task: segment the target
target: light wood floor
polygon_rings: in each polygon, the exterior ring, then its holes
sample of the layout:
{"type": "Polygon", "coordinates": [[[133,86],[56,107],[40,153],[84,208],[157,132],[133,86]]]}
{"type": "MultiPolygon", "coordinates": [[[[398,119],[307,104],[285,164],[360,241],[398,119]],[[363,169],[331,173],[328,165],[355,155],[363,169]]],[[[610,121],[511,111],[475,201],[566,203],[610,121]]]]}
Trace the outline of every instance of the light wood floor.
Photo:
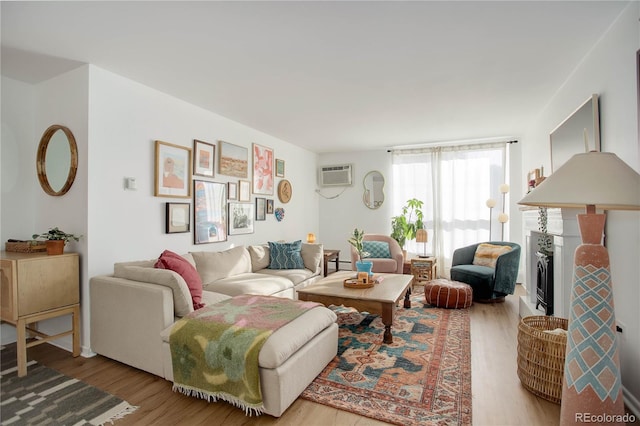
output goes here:
{"type": "MultiPolygon", "coordinates": [[[[233,425],[379,425],[383,423],[353,414],[299,399],[278,419],[265,415],[258,418],[246,418],[242,411],[226,403],[211,403],[172,392],[171,383],[152,375],[100,356],[89,358],[72,358],[69,352],[44,344],[29,349],[29,358],[102,389],[140,407],[136,412],[116,422],[116,425],[189,425],[210,424],[233,425]]],[[[516,373],[518,309],[519,295],[523,291],[519,285],[516,295],[508,296],[505,303],[495,304],[474,304],[471,308],[471,333],[473,408],[473,425],[557,425],[561,407],[533,395],[522,387],[516,373]]]]}

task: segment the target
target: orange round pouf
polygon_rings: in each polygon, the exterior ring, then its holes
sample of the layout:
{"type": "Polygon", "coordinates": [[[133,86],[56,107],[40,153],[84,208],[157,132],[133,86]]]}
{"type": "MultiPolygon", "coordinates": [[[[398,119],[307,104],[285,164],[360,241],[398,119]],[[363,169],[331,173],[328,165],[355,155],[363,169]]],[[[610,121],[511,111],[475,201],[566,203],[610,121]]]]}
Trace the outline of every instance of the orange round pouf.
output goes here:
{"type": "Polygon", "coordinates": [[[456,281],[452,281],[445,279],[437,279],[429,282],[424,286],[425,299],[428,304],[438,307],[449,308],[467,308],[471,306],[473,297],[472,288],[467,284],[456,281]]]}

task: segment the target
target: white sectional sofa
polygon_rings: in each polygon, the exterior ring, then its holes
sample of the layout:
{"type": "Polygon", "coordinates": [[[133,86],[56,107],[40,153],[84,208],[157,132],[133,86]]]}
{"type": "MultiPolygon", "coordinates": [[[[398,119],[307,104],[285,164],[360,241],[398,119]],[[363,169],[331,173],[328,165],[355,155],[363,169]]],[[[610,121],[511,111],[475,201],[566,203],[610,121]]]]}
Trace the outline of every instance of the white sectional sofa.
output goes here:
{"type": "MultiPolygon", "coordinates": [[[[176,320],[194,310],[188,285],[179,274],[170,270],[154,268],[155,259],[151,260],[115,264],[113,275],[97,276],[90,278],[91,328],[91,347],[94,352],[170,380],[173,376],[169,338],[171,327],[176,320]]],[[[310,310],[273,333],[262,348],[259,359],[261,383],[265,413],[279,417],[337,353],[338,329],[334,312],[322,306],[310,310]]],[[[322,245],[302,244],[301,253],[305,269],[269,269],[269,248],[265,246],[238,247],[218,252],[195,252],[182,256],[194,265],[203,282],[202,302],[208,305],[241,294],[259,294],[296,299],[296,288],[302,288],[322,278],[322,245]]]]}

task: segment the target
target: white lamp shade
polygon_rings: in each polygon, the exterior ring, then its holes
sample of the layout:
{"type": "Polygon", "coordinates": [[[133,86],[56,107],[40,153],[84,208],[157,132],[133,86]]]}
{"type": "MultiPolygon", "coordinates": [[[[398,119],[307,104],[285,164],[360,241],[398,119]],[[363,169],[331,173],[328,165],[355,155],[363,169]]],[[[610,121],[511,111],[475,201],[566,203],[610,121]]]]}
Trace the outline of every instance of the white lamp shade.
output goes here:
{"type": "Polygon", "coordinates": [[[509,217],[508,216],[506,213],[500,213],[498,216],[498,220],[500,223],[504,223],[508,222],[509,217]]]}
{"type": "Polygon", "coordinates": [[[510,188],[508,184],[504,184],[500,185],[499,189],[502,194],[504,194],[508,193],[510,188]]]}
{"type": "Polygon", "coordinates": [[[640,210],[640,175],[617,156],[613,153],[599,152],[589,152],[575,155],[550,176],[517,203],[523,205],[563,208],[579,208],[589,205],[593,205],[597,208],[605,210],[640,210]]]}
{"type": "Polygon", "coordinates": [[[496,204],[496,200],[491,198],[486,201],[486,206],[489,208],[494,208],[496,204]]]}

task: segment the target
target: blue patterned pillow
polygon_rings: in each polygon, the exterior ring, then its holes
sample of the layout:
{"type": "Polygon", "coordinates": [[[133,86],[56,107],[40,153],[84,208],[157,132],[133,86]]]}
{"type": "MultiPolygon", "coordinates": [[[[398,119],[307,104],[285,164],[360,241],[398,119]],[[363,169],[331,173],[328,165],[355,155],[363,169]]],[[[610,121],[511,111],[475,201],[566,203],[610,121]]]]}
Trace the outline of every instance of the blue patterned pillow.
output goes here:
{"type": "Polygon", "coordinates": [[[363,247],[364,251],[370,254],[364,258],[391,258],[389,246],[388,242],[378,241],[363,241],[363,247]]]}
{"type": "Polygon", "coordinates": [[[301,240],[290,243],[283,243],[269,242],[270,256],[270,260],[269,269],[304,269],[304,264],[301,255],[301,240]]]}

